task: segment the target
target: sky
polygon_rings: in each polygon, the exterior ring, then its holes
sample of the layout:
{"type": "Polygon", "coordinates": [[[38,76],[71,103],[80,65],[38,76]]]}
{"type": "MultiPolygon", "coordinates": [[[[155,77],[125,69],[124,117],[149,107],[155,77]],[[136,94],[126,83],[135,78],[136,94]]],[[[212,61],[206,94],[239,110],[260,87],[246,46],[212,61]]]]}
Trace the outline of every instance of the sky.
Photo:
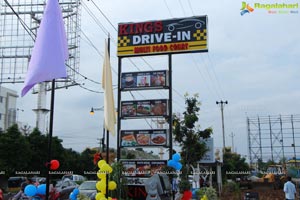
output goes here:
{"type": "MultiPolygon", "coordinates": [[[[116,52],[118,23],[133,22],[138,22],[207,15],[208,19],[208,53],[175,54],[172,56],[173,96],[173,112],[180,113],[185,111],[184,96],[187,92],[191,96],[198,93],[201,104],[199,125],[203,128],[212,127],[215,148],[222,148],[222,126],[220,105],[216,105],[216,101],[228,101],[224,108],[225,146],[232,146],[232,138],[235,151],[246,157],[248,156],[247,131],[246,117],[289,115],[299,114],[300,102],[299,58],[300,54],[300,8],[292,9],[297,13],[279,13],[279,9],[270,9],[278,13],[269,13],[266,9],[254,8],[255,3],[266,4],[287,3],[300,4],[300,0],[250,0],[245,3],[253,7],[255,11],[241,15],[242,1],[208,0],[155,0],[151,1],[139,0],[129,0],[125,1],[117,0],[106,1],[96,0],[90,1],[82,0],[81,29],[93,44],[92,47],[83,36],[81,41],[80,54],[80,73],[93,80],[101,83],[103,58],[95,49],[99,51],[104,55],[104,43],[107,35],[86,11],[88,7],[109,33],[111,37],[111,63],[113,71],[113,84],[116,88],[117,82],[118,61],[116,52]]],[[[99,140],[102,136],[103,112],[97,110],[92,117],[89,113],[91,107],[103,107],[103,93],[96,93],[91,91],[103,92],[101,85],[86,80],[81,82],[90,91],[77,86],[56,90],[53,135],[63,139],[63,146],[80,152],[86,148],[98,146],[99,140]]],[[[168,69],[167,56],[149,56],[127,59],[123,60],[122,72],[130,72],[156,70],[164,70],[168,69]]],[[[37,96],[29,92],[26,96],[18,99],[17,107],[25,111],[18,113],[18,120],[26,122],[32,126],[35,126],[35,113],[31,110],[36,107],[37,96]]],[[[168,92],[161,90],[157,91],[144,91],[122,94],[122,100],[164,98],[168,98],[168,92]]],[[[148,120],[149,125],[143,120],[126,120],[121,126],[127,129],[149,129],[150,125],[155,128],[155,121],[148,120]]],[[[7,85],[2,86],[15,89],[20,95],[22,84],[7,85]]],[[[112,136],[110,140],[110,146],[116,146],[117,138],[112,136]]],[[[117,101],[117,89],[114,89],[115,105],[117,101]]],[[[47,106],[50,102],[50,94],[47,95],[47,106]]]]}

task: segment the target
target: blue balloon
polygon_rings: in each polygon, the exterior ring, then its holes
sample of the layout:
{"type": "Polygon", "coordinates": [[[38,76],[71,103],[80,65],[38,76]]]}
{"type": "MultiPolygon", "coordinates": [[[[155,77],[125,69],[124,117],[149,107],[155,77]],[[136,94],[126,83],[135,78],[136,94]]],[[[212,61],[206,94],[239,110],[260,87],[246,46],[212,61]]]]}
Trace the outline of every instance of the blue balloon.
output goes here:
{"type": "Polygon", "coordinates": [[[79,190],[80,189],[76,188],[73,190],[73,193],[76,197],[79,193],[79,190]]]}
{"type": "Polygon", "coordinates": [[[182,164],[180,162],[176,162],[175,165],[175,167],[173,167],[177,170],[180,170],[182,168],[182,164]]]}
{"type": "Polygon", "coordinates": [[[178,153],[176,153],[172,155],[172,158],[173,160],[178,162],[181,158],[180,154],[178,153]]]}
{"type": "Polygon", "coordinates": [[[72,200],[76,200],[77,198],[77,197],[72,191],[69,196],[70,199],[72,200]]]}
{"type": "Polygon", "coordinates": [[[168,160],[167,164],[170,168],[171,167],[175,168],[176,162],[173,160],[168,160]]]}
{"type": "Polygon", "coordinates": [[[37,194],[45,195],[46,193],[46,184],[42,184],[38,186],[37,189],[37,194]]]}
{"type": "Polygon", "coordinates": [[[32,185],[27,185],[24,190],[25,195],[30,196],[35,196],[37,192],[37,190],[36,186],[32,185]]]}

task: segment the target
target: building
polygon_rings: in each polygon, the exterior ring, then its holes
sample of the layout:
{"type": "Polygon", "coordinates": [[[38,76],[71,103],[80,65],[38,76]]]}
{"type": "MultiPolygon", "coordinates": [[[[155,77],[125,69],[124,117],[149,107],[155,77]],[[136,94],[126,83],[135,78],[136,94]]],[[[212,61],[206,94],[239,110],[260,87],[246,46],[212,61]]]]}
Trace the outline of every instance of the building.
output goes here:
{"type": "Polygon", "coordinates": [[[16,123],[16,113],[17,111],[16,104],[18,96],[16,91],[4,87],[0,87],[0,132],[4,131],[11,126],[16,123]]]}

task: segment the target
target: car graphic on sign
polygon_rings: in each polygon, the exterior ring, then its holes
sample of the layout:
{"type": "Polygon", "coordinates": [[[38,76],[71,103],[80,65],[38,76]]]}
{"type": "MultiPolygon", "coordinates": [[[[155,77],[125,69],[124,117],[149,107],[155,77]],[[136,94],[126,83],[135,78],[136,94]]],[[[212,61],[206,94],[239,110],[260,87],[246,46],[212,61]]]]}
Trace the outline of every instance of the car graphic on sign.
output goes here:
{"type": "Polygon", "coordinates": [[[184,19],[177,22],[172,23],[167,25],[168,30],[171,32],[177,29],[186,29],[192,27],[196,27],[194,28],[199,29],[206,23],[203,21],[198,19],[190,18],[188,19],[184,19]]]}

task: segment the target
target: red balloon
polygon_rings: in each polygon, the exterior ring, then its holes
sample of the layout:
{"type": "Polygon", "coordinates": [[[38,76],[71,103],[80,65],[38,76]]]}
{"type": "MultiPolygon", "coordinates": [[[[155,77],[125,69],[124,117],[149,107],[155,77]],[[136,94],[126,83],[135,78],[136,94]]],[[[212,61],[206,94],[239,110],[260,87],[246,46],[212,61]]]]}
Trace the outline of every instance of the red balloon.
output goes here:
{"type": "Polygon", "coordinates": [[[50,164],[50,168],[51,170],[55,170],[58,169],[60,164],[58,160],[51,160],[50,164]]]}
{"type": "Polygon", "coordinates": [[[184,191],[183,195],[182,200],[190,200],[192,197],[192,192],[190,191],[184,191]]]}

